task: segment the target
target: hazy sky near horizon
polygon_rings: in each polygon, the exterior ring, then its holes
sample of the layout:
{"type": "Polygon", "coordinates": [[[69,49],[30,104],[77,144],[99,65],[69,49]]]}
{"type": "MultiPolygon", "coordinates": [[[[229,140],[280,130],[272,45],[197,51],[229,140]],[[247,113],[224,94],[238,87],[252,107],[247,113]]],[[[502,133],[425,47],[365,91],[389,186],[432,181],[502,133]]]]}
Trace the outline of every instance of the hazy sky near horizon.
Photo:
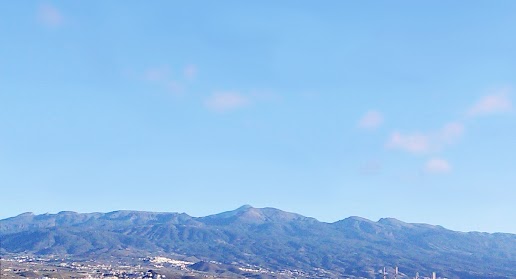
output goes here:
{"type": "Polygon", "coordinates": [[[250,204],[256,207],[274,207],[331,222],[353,215],[376,220],[382,217],[394,217],[404,221],[437,224],[459,231],[516,232],[516,116],[514,107],[516,78],[516,1],[260,1],[2,1],[0,7],[0,219],[29,211],[40,213],[68,210],[87,212],[124,209],[184,212],[198,217],[250,204]]]}

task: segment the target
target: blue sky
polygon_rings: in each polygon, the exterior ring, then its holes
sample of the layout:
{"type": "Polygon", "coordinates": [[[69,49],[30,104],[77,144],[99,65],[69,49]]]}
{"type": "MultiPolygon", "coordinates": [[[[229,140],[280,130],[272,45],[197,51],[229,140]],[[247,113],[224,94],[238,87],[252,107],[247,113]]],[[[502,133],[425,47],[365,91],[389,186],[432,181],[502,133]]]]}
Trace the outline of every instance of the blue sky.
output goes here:
{"type": "Polygon", "coordinates": [[[7,1],[0,3],[0,219],[28,211],[40,213],[68,210],[87,212],[125,209],[184,212],[197,217],[248,205],[277,207],[330,222],[356,215],[375,220],[390,216],[409,222],[439,224],[459,231],[516,232],[516,117],[513,104],[516,79],[516,3],[512,1],[326,1],[182,1],[7,1]]]}

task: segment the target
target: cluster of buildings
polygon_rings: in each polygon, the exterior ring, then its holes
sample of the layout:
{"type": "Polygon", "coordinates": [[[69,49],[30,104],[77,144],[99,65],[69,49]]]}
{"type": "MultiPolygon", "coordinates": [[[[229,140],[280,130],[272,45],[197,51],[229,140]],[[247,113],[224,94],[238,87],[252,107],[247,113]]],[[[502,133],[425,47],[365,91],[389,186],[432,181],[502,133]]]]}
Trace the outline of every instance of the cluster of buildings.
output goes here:
{"type": "Polygon", "coordinates": [[[54,258],[44,258],[29,256],[18,256],[11,258],[2,258],[3,263],[0,269],[2,279],[17,278],[21,277],[43,279],[90,279],[94,278],[111,279],[164,279],[167,277],[149,268],[149,266],[134,265],[134,266],[129,265],[101,263],[93,261],[86,261],[80,262],[54,258]]]}

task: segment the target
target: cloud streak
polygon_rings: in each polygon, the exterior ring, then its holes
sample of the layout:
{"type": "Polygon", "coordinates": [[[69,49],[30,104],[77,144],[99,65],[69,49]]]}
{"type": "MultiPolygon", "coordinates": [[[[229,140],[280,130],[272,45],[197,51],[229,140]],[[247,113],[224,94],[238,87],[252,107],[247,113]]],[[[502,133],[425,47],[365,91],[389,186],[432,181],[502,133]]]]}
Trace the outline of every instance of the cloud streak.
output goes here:
{"type": "MultiPolygon", "coordinates": [[[[465,124],[467,120],[482,116],[504,113],[512,111],[513,107],[509,94],[509,90],[505,89],[482,97],[465,112],[466,117],[458,121],[446,123],[442,128],[429,132],[413,132],[405,133],[397,131],[392,132],[385,144],[386,148],[393,149],[416,155],[429,155],[440,152],[447,147],[458,142],[465,132],[465,124]]],[[[452,171],[452,167],[449,162],[444,159],[438,158],[432,158],[427,160],[423,168],[426,173],[437,174],[447,173],[452,171]]],[[[368,113],[359,121],[359,126],[364,127],[377,127],[379,118],[372,113],[368,113]]]]}
{"type": "Polygon", "coordinates": [[[384,118],[382,114],[381,113],[377,111],[372,110],[370,111],[369,111],[359,120],[358,125],[360,128],[365,129],[375,129],[379,127],[384,122],[384,118]]]}
{"type": "Polygon", "coordinates": [[[224,112],[242,108],[247,106],[251,103],[249,98],[237,92],[231,92],[218,92],[214,93],[205,100],[205,106],[210,109],[219,112],[224,112]]]}
{"type": "Polygon", "coordinates": [[[407,134],[403,134],[399,132],[393,132],[386,146],[393,149],[397,149],[412,153],[425,153],[430,150],[430,146],[429,137],[426,135],[418,133],[407,134]]]}
{"type": "Polygon", "coordinates": [[[155,82],[160,82],[166,80],[170,74],[170,71],[168,67],[153,67],[155,68],[150,68],[145,71],[144,75],[144,79],[148,81],[155,82]]]}
{"type": "Polygon", "coordinates": [[[49,27],[57,27],[61,26],[64,22],[64,19],[61,13],[56,7],[47,4],[40,6],[40,7],[38,11],[38,17],[41,23],[49,27]]]}
{"type": "Polygon", "coordinates": [[[147,69],[143,74],[143,80],[152,83],[161,87],[174,94],[180,94],[184,92],[186,86],[188,81],[195,79],[197,73],[197,69],[195,65],[191,64],[182,69],[182,75],[180,75],[178,79],[171,78],[173,76],[172,72],[168,66],[154,67],[147,69]]]}
{"type": "Polygon", "coordinates": [[[470,116],[479,116],[507,112],[512,110],[512,102],[508,94],[508,90],[502,90],[502,92],[497,93],[485,96],[482,98],[469,109],[468,114],[470,116]]]}
{"type": "Polygon", "coordinates": [[[455,143],[464,133],[465,127],[464,129],[464,125],[460,122],[451,122],[447,124],[437,133],[435,140],[442,145],[451,144],[455,143]]]}
{"type": "Polygon", "coordinates": [[[444,159],[438,158],[432,158],[427,161],[424,169],[426,173],[435,174],[440,174],[447,173],[451,172],[452,168],[448,161],[444,159]]]}
{"type": "Polygon", "coordinates": [[[188,65],[183,69],[183,73],[184,77],[188,80],[194,80],[196,77],[198,73],[198,70],[196,66],[192,64],[189,65],[188,65]]]}
{"type": "Polygon", "coordinates": [[[442,150],[446,146],[454,143],[464,134],[464,127],[462,123],[458,122],[450,122],[438,131],[427,133],[409,133],[393,132],[388,140],[386,145],[388,148],[400,150],[414,154],[422,154],[434,152],[442,150]]]}

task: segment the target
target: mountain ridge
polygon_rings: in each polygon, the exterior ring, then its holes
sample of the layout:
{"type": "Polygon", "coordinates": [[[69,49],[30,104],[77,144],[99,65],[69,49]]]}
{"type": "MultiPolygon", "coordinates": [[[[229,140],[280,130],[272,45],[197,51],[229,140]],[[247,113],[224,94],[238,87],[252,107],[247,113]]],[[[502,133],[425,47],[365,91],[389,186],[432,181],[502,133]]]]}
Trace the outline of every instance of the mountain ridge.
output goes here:
{"type": "Polygon", "coordinates": [[[393,217],[384,217],[380,218],[376,221],[360,216],[351,216],[331,222],[321,221],[317,218],[304,216],[297,213],[293,213],[270,207],[253,207],[252,205],[246,204],[235,209],[226,211],[219,213],[215,213],[204,216],[193,216],[183,212],[150,211],[144,210],[128,210],[128,209],[103,212],[96,211],[94,212],[81,212],[64,210],[56,213],[45,213],[37,214],[33,212],[24,212],[17,215],[0,219],[0,222],[20,217],[52,216],[64,215],[64,214],[87,215],[114,215],[123,213],[130,214],[170,215],[170,214],[187,216],[193,219],[204,219],[219,216],[223,216],[226,214],[234,214],[248,209],[255,210],[268,210],[270,209],[285,213],[299,216],[304,218],[311,219],[321,223],[334,224],[347,221],[348,219],[353,220],[358,220],[366,222],[387,224],[390,222],[398,223],[407,225],[422,226],[427,226],[446,229],[450,231],[462,233],[498,234],[505,234],[516,235],[516,233],[504,232],[490,232],[473,230],[469,231],[466,231],[451,229],[439,225],[417,222],[406,222],[393,217]]]}
{"type": "Polygon", "coordinates": [[[0,220],[0,235],[3,245],[0,253],[23,253],[67,255],[86,257],[100,253],[115,254],[122,250],[136,253],[165,254],[177,254],[191,256],[207,261],[213,260],[228,264],[235,262],[262,266],[272,270],[291,269],[309,270],[317,268],[368,278],[374,278],[371,272],[383,266],[401,266],[410,271],[438,271],[450,278],[460,278],[467,274],[471,277],[494,278],[489,276],[509,276],[499,278],[516,278],[516,234],[503,233],[457,232],[435,225],[408,223],[392,218],[383,218],[375,222],[364,218],[353,216],[331,223],[321,222],[313,218],[272,208],[257,208],[247,205],[233,210],[201,217],[193,217],[185,213],[120,210],[106,213],[80,213],[65,211],[54,214],[24,214],[0,220]]]}

